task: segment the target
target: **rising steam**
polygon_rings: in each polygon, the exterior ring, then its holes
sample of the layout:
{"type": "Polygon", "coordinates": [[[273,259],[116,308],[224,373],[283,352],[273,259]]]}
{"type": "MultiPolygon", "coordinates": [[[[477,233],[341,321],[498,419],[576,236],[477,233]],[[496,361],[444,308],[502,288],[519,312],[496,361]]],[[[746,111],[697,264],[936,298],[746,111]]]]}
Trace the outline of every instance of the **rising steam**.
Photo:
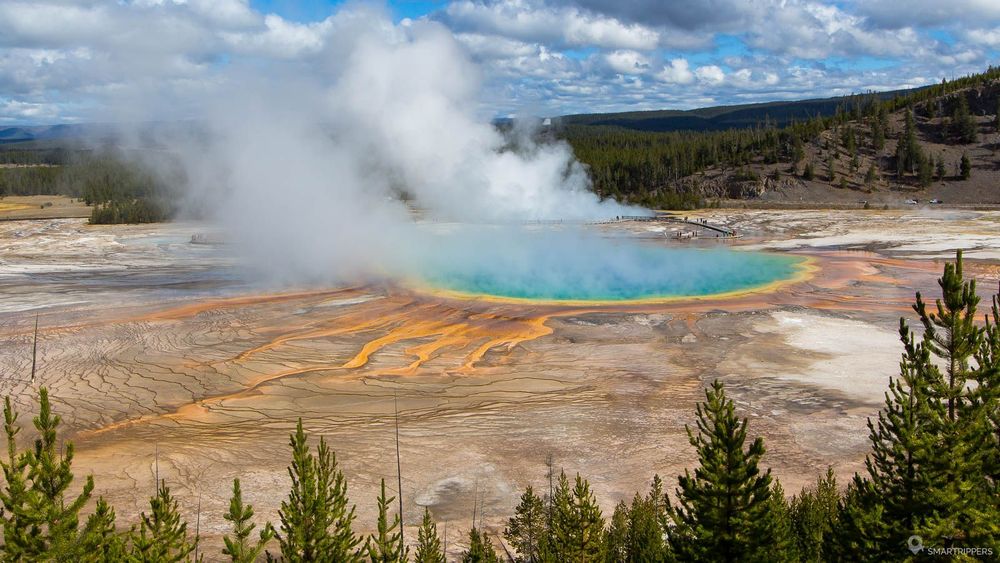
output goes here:
{"type": "Polygon", "coordinates": [[[201,94],[203,98],[181,104],[201,108],[193,120],[202,125],[196,138],[171,139],[168,144],[177,148],[190,185],[188,207],[208,215],[263,269],[294,278],[385,274],[404,247],[408,253],[440,240],[426,237],[414,223],[414,215],[429,219],[495,223],[537,220],[592,220],[636,212],[609,201],[602,202],[591,192],[587,174],[565,143],[536,144],[527,133],[509,137],[497,131],[477,105],[481,87],[478,70],[448,30],[432,21],[394,25],[384,15],[362,8],[346,8],[329,20],[334,39],[307,73],[297,63],[285,65],[269,62],[265,68],[234,66],[201,94]]]}

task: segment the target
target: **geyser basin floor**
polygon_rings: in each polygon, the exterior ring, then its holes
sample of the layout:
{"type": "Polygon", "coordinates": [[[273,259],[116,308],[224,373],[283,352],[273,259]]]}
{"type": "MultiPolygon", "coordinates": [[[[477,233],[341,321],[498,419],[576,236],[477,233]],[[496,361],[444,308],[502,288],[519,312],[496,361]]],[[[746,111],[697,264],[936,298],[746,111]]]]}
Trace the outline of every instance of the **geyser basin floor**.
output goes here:
{"type": "Polygon", "coordinates": [[[410,266],[411,270],[423,272],[417,280],[411,278],[411,286],[447,296],[515,302],[543,302],[572,305],[651,303],[693,298],[729,296],[774,287],[783,282],[803,280],[812,270],[808,259],[795,255],[735,250],[723,247],[691,248],[663,239],[639,241],[631,237],[603,237],[580,230],[531,232],[512,229],[491,232],[462,230],[437,237],[433,244],[439,251],[410,266]]]}
{"type": "MultiPolygon", "coordinates": [[[[832,465],[842,483],[862,467],[868,447],[865,420],[878,410],[888,377],[898,372],[897,319],[910,316],[914,290],[935,296],[943,262],[956,246],[967,248],[966,274],[978,277],[983,294],[995,290],[1000,274],[1000,213],[927,213],[710,211],[702,216],[747,233],[741,247],[789,249],[815,256],[821,267],[809,281],[736,298],[690,299],[669,303],[571,306],[446,299],[394,289],[372,288],[206,300],[196,288],[188,300],[164,304],[162,288],[138,293],[118,287],[77,286],[72,295],[50,281],[52,270],[127,267],[137,281],[150,267],[170,269],[181,280],[202,279],[199,268],[220,265],[209,250],[191,261],[144,242],[151,238],[191,239],[184,225],[86,226],[84,220],[30,225],[0,221],[0,305],[16,294],[19,307],[0,309],[0,387],[23,415],[22,446],[31,445],[37,386],[47,386],[67,439],[76,445],[76,476],[95,475],[97,494],[114,503],[122,528],[134,523],[147,506],[158,466],[190,524],[199,519],[205,552],[217,553],[231,525],[223,519],[235,476],[261,519],[274,518],[287,489],[288,435],[300,415],[315,439],[325,435],[347,476],[352,503],[357,503],[359,534],[373,531],[380,479],[395,484],[394,401],[398,399],[407,541],[414,540],[423,505],[430,507],[456,559],[476,503],[485,529],[497,540],[525,485],[544,486],[545,457],[552,453],[557,467],[588,476],[606,515],[658,473],[669,483],[696,461],[685,432],[706,384],[720,378],[749,424],[750,436],[764,436],[768,452],[764,461],[791,494],[832,465]],[[37,380],[30,381],[33,324],[41,309],[37,380]]],[[[648,237],[664,226],[644,223],[609,226],[607,234],[648,237]]]]}

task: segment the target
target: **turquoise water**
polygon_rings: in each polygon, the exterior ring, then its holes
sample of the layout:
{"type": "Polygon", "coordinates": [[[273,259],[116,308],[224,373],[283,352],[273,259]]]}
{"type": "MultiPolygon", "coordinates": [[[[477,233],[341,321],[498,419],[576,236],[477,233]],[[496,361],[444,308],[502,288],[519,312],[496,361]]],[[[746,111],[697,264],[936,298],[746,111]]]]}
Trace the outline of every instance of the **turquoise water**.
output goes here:
{"type": "Polygon", "coordinates": [[[451,236],[440,239],[439,253],[424,262],[419,283],[439,289],[469,294],[521,299],[552,301],[623,301],[703,296],[750,289],[795,276],[801,268],[802,259],[794,256],[716,248],[679,247],[665,240],[641,241],[630,238],[611,239],[577,233],[542,233],[530,234],[505,232],[489,236],[482,233],[464,233],[459,237],[451,236]]]}

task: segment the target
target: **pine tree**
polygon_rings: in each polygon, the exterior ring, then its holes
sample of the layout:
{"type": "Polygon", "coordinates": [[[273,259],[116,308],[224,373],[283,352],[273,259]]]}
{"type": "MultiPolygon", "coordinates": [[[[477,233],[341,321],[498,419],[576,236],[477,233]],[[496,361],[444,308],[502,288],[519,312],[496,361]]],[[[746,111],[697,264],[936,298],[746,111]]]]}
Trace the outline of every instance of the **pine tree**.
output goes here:
{"type": "Polygon", "coordinates": [[[929,366],[929,392],[934,400],[946,408],[946,416],[935,419],[936,442],[930,468],[933,472],[936,486],[929,490],[927,502],[929,510],[921,528],[921,535],[940,540],[946,546],[957,545],[978,546],[985,542],[995,542],[1000,535],[995,512],[988,496],[992,489],[987,468],[997,453],[988,449],[992,442],[988,418],[998,405],[977,400],[977,391],[971,385],[978,377],[970,368],[970,360],[981,347],[983,329],[976,325],[976,312],[979,301],[975,280],[964,281],[962,252],[958,250],[955,264],[945,264],[944,274],[938,281],[943,297],[936,301],[935,311],[931,312],[918,292],[914,308],[924,329],[923,346],[944,363],[945,372],[941,375],[936,364],[929,366]]]}
{"type": "Polygon", "coordinates": [[[414,563],[446,563],[446,559],[438,533],[436,525],[433,520],[429,510],[426,506],[421,525],[418,531],[418,541],[414,557],[414,563]]]}
{"type": "MultiPolygon", "coordinates": [[[[975,355],[976,362],[979,366],[975,373],[976,387],[970,398],[974,407],[985,416],[984,427],[987,435],[983,437],[985,451],[1000,452],[1000,386],[1000,293],[993,296],[991,311],[986,316],[979,347],[975,355]]],[[[1000,456],[987,454],[984,458],[984,472],[995,503],[993,509],[994,513],[1000,513],[1000,456]]]]}
{"type": "Polygon", "coordinates": [[[377,500],[378,510],[377,532],[370,536],[366,544],[366,550],[372,563],[398,563],[405,562],[408,557],[408,549],[405,549],[402,542],[401,525],[400,517],[397,513],[390,525],[388,521],[388,507],[396,498],[387,496],[384,477],[381,481],[380,495],[377,500]]]}
{"type": "Polygon", "coordinates": [[[864,181],[866,186],[870,186],[874,183],[877,178],[877,173],[874,162],[873,164],[871,164],[866,173],[864,181]]]}
{"type": "Polygon", "coordinates": [[[363,559],[357,545],[362,541],[353,534],[352,525],[355,518],[355,507],[348,508],[347,485],[342,472],[338,469],[335,456],[321,437],[315,456],[310,451],[300,418],[295,433],[291,435],[292,462],[288,469],[293,484],[287,500],[283,501],[279,511],[280,529],[277,534],[283,559],[294,563],[314,561],[320,559],[348,562],[359,562],[363,559]]]}
{"type": "Polygon", "coordinates": [[[551,543],[552,555],[559,561],[569,561],[583,563],[602,561],[604,557],[604,521],[599,507],[587,481],[577,474],[572,490],[564,471],[559,477],[559,484],[555,494],[551,543]]]}
{"type": "Polygon", "coordinates": [[[605,535],[605,563],[626,563],[630,561],[628,557],[629,547],[630,511],[629,506],[623,501],[619,501],[614,510],[605,535]]]}
{"type": "Polygon", "coordinates": [[[971,175],[971,162],[967,154],[968,153],[963,153],[961,158],[960,165],[960,176],[962,180],[966,180],[970,179],[971,175]]]}
{"type": "Polygon", "coordinates": [[[114,509],[102,498],[98,498],[94,513],[89,516],[85,525],[81,547],[83,559],[91,562],[114,563],[125,560],[127,556],[125,540],[116,530],[116,517],[114,509]]]}
{"type": "Polygon", "coordinates": [[[773,548],[776,542],[774,533],[769,471],[761,475],[758,464],[765,451],[762,439],[758,437],[744,450],[748,421],[736,418],[734,403],[726,398],[722,384],[716,380],[706,392],[706,402],[697,406],[697,434],[688,426],[689,441],[697,450],[700,463],[693,476],[688,470],[678,478],[677,505],[668,508],[673,525],[667,540],[679,559],[723,561],[764,560],[776,557],[773,548]]]}
{"type": "Polygon", "coordinates": [[[775,480],[772,487],[769,502],[769,511],[770,519],[766,521],[768,535],[774,538],[772,549],[773,555],[771,561],[782,561],[791,562],[800,560],[798,552],[796,538],[793,528],[792,514],[782,486],[779,481],[775,480]]]}
{"type": "Polygon", "coordinates": [[[28,526],[28,531],[21,555],[26,558],[47,557],[58,559],[71,559],[80,557],[79,513],[89,500],[94,487],[92,475],[87,477],[80,495],[75,498],[67,499],[67,491],[73,480],[72,465],[74,450],[72,443],[67,443],[61,452],[56,433],[61,418],[52,413],[47,390],[42,387],[39,392],[39,415],[32,420],[39,435],[32,448],[22,456],[27,472],[26,478],[31,483],[24,497],[24,504],[18,515],[28,526]]]}
{"type": "Polygon", "coordinates": [[[960,94],[952,117],[952,125],[953,135],[957,138],[960,143],[966,144],[975,142],[977,139],[977,128],[975,120],[970,113],[967,99],[964,94],[960,94]]]}
{"type": "Polygon", "coordinates": [[[814,487],[804,489],[792,499],[789,508],[797,546],[796,550],[801,561],[816,562],[831,559],[827,545],[831,540],[833,532],[837,524],[840,496],[832,467],[827,470],[825,477],[821,476],[814,487]]]}
{"type": "Polygon", "coordinates": [[[841,554],[850,559],[896,557],[908,537],[917,533],[922,515],[927,513],[926,502],[932,485],[928,470],[934,444],[935,419],[944,416],[944,410],[929,395],[931,373],[930,351],[914,337],[901,318],[900,331],[905,351],[900,367],[900,376],[890,380],[885,406],[874,421],[868,421],[872,450],[866,460],[867,479],[855,478],[853,495],[841,518],[852,533],[842,538],[841,554]]]}
{"type": "Polygon", "coordinates": [[[28,487],[26,474],[28,462],[17,452],[16,435],[21,431],[16,421],[18,416],[12,407],[9,396],[5,398],[4,416],[8,450],[8,458],[2,465],[6,485],[0,492],[0,500],[3,506],[3,527],[4,539],[3,552],[6,560],[19,560],[34,552],[30,528],[30,518],[27,513],[28,487]]]}
{"type": "MultiPolygon", "coordinates": [[[[839,561],[880,562],[884,560],[882,552],[885,539],[889,534],[889,528],[884,519],[884,505],[876,495],[872,482],[856,474],[848,486],[837,506],[837,524],[826,544],[825,551],[829,553],[828,560],[839,561]]],[[[906,546],[896,545],[892,557],[899,558],[900,549],[906,546]]],[[[804,561],[810,560],[804,556],[804,561]]]]}
{"type": "Polygon", "coordinates": [[[866,461],[867,477],[856,476],[840,511],[839,556],[847,558],[897,558],[908,537],[918,534],[927,546],[939,547],[995,545],[998,535],[995,487],[989,476],[990,459],[995,458],[987,412],[997,404],[981,400],[967,383],[975,376],[969,372],[969,357],[982,347],[982,330],[974,323],[977,299],[974,282],[964,282],[960,252],[955,264],[948,264],[939,283],[943,296],[936,304],[936,312],[929,312],[919,292],[914,307],[924,327],[924,337],[918,341],[902,318],[899,329],[904,348],[899,378],[891,380],[885,406],[875,421],[868,421],[873,449],[866,461]],[[937,356],[946,369],[943,375],[931,355],[937,356]]]}
{"type": "Polygon", "coordinates": [[[504,532],[504,537],[510,545],[518,553],[517,562],[536,563],[540,560],[541,545],[546,535],[546,518],[544,502],[534,492],[531,486],[528,486],[522,496],[513,516],[508,520],[508,524],[504,532]]]}
{"type": "Polygon", "coordinates": [[[813,167],[812,162],[806,162],[803,172],[803,178],[808,181],[812,181],[814,178],[814,171],[813,167]]]}
{"type": "Polygon", "coordinates": [[[270,523],[266,523],[260,532],[257,540],[251,544],[250,536],[256,526],[252,521],[254,514],[253,506],[243,502],[240,482],[238,478],[233,480],[233,492],[230,502],[229,512],[223,518],[233,525],[232,535],[227,535],[223,538],[225,546],[222,551],[223,555],[228,555],[234,563],[253,563],[263,552],[267,543],[274,538],[275,533],[270,523]]]}
{"type": "Polygon", "coordinates": [[[932,183],[934,170],[933,166],[932,159],[927,157],[922,157],[918,163],[918,182],[921,187],[927,187],[932,183]]]}
{"type": "Polygon", "coordinates": [[[904,174],[917,172],[919,164],[923,161],[924,157],[916,136],[916,128],[912,111],[908,109],[905,114],[904,129],[903,134],[897,145],[896,156],[897,176],[902,177],[904,174]]]}
{"type": "Polygon", "coordinates": [[[169,493],[171,492],[162,479],[155,496],[150,499],[150,514],[141,513],[138,532],[134,530],[130,532],[131,551],[128,557],[132,560],[153,563],[163,563],[184,561],[196,548],[199,539],[189,541],[187,535],[187,523],[180,517],[177,500],[169,493]]]}
{"type": "Polygon", "coordinates": [[[643,497],[636,493],[629,511],[626,547],[626,561],[665,561],[667,551],[663,541],[664,529],[661,524],[659,513],[662,507],[658,508],[659,499],[655,494],[643,497]]]}
{"type": "Polygon", "coordinates": [[[1000,133],[1000,97],[998,97],[997,103],[994,116],[993,123],[994,129],[1000,133]]]}
{"type": "Polygon", "coordinates": [[[470,544],[469,549],[463,554],[462,563],[500,563],[500,560],[489,537],[476,528],[471,528],[469,535],[470,544]]]}
{"type": "Polygon", "coordinates": [[[885,147],[885,131],[884,126],[879,120],[872,124],[872,149],[876,154],[882,151],[885,147]]]}
{"type": "Polygon", "coordinates": [[[937,159],[935,171],[937,180],[943,180],[946,173],[945,166],[943,159],[944,158],[939,156],[939,158],[937,159]]]}

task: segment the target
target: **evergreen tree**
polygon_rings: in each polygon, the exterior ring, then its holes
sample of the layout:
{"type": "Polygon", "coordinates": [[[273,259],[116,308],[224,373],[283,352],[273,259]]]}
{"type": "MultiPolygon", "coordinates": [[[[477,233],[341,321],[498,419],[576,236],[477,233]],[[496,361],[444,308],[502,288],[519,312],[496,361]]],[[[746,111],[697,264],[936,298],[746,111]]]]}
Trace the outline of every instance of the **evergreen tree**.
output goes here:
{"type": "Polygon", "coordinates": [[[866,186],[870,186],[874,183],[877,178],[877,171],[874,163],[872,163],[868,169],[866,173],[864,181],[866,186]]]}
{"type": "Polygon", "coordinates": [[[17,453],[16,436],[19,431],[16,421],[17,417],[8,398],[5,402],[5,429],[8,441],[8,460],[2,464],[6,485],[0,496],[3,507],[4,552],[8,559],[38,559],[72,560],[81,558],[84,554],[81,549],[84,544],[93,544],[96,538],[88,536],[88,528],[79,529],[80,512],[90,499],[94,486],[93,478],[88,476],[79,495],[67,498],[68,489],[73,482],[72,463],[74,451],[72,443],[67,443],[63,451],[59,448],[57,434],[60,418],[52,413],[47,390],[42,387],[39,391],[39,414],[32,420],[38,434],[33,448],[21,454],[17,453]]]}
{"type": "Polygon", "coordinates": [[[943,180],[946,173],[945,166],[943,159],[944,158],[939,156],[939,158],[937,159],[935,171],[937,180],[943,180]]]}
{"type": "MultiPolygon", "coordinates": [[[[986,418],[984,425],[987,435],[983,437],[986,451],[996,452],[1000,451],[1000,390],[1000,293],[993,296],[991,311],[986,317],[979,348],[974,356],[978,367],[975,373],[976,384],[975,391],[970,398],[975,406],[986,418]]],[[[987,454],[984,458],[984,472],[995,503],[993,510],[1000,513],[1000,456],[987,454]]]]}
{"type": "Polygon", "coordinates": [[[387,515],[389,506],[396,498],[387,496],[384,477],[381,481],[381,490],[377,501],[378,507],[377,533],[370,536],[366,544],[366,550],[372,563],[398,563],[405,562],[408,558],[408,550],[403,547],[401,529],[402,525],[398,513],[394,517],[393,522],[389,524],[387,515]]]}
{"type": "Polygon", "coordinates": [[[960,94],[952,117],[952,132],[959,142],[965,144],[972,143],[977,140],[977,128],[975,120],[970,113],[968,103],[964,94],[960,94]]]}
{"type": "Polygon", "coordinates": [[[109,563],[115,563],[126,560],[127,554],[125,540],[116,530],[116,517],[114,509],[103,498],[99,498],[96,504],[95,511],[88,517],[85,527],[81,544],[81,554],[83,560],[94,562],[109,563]]]}
{"type": "Polygon", "coordinates": [[[971,176],[971,162],[967,154],[968,153],[963,153],[961,158],[960,165],[960,176],[962,180],[968,180],[971,176]]]}
{"type": "Polygon", "coordinates": [[[918,165],[918,182],[921,187],[927,187],[932,183],[934,170],[933,166],[932,159],[927,157],[920,158],[918,165]]]}
{"type": "Polygon", "coordinates": [[[814,178],[814,171],[813,167],[812,162],[807,162],[804,168],[803,173],[803,178],[808,181],[812,181],[814,178]]]}
{"type": "Polygon", "coordinates": [[[163,563],[184,561],[196,549],[198,538],[190,542],[187,536],[187,524],[180,516],[177,501],[172,495],[162,479],[155,496],[150,499],[150,514],[141,513],[138,533],[133,529],[130,533],[131,550],[129,556],[130,560],[146,563],[163,563]]]}
{"type": "Polygon", "coordinates": [[[878,121],[872,124],[872,149],[876,154],[882,151],[885,147],[885,132],[884,125],[878,121]]]}
{"type": "Polygon", "coordinates": [[[664,532],[659,515],[660,510],[657,506],[658,499],[653,495],[642,497],[637,493],[633,499],[629,513],[626,546],[626,560],[631,562],[654,561],[662,561],[666,559],[666,547],[663,540],[664,532]]]}
{"type": "Polygon", "coordinates": [[[903,134],[897,144],[896,156],[897,176],[902,177],[904,174],[917,172],[919,164],[925,159],[916,136],[916,128],[912,111],[908,110],[905,113],[904,129],[903,134]]]}
{"type": "Polygon", "coordinates": [[[559,561],[569,561],[583,563],[602,561],[604,557],[604,521],[599,507],[593,494],[590,490],[589,483],[577,474],[574,487],[570,488],[569,480],[563,471],[560,476],[554,500],[554,511],[552,527],[551,544],[552,555],[559,561]]]}
{"type": "Polygon", "coordinates": [[[426,506],[420,528],[418,529],[417,544],[414,557],[414,563],[446,563],[445,553],[442,548],[442,544],[437,532],[437,528],[429,510],[426,506]]]}
{"type": "Polygon", "coordinates": [[[697,433],[687,428],[690,442],[697,449],[700,465],[692,475],[688,470],[678,478],[677,505],[668,508],[673,525],[667,540],[679,559],[715,561],[770,560],[780,555],[773,552],[776,541],[771,499],[770,472],[761,474],[758,465],[764,451],[763,439],[757,438],[744,450],[748,421],[736,418],[734,403],[726,398],[722,384],[716,380],[706,392],[706,402],[697,406],[697,433]]]}
{"type": "Polygon", "coordinates": [[[267,543],[274,538],[275,533],[270,523],[266,523],[255,542],[251,542],[250,537],[256,525],[252,521],[254,514],[253,506],[243,502],[241,487],[239,479],[233,479],[233,492],[228,513],[223,518],[233,525],[232,535],[223,536],[224,546],[222,553],[229,556],[234,563],[253,563],[263,552],[267,543]]]}
{"type": "Polygon", "coordinates": [[[782,486],[779,481],[775,480],[771,490],[769,502],[769,509],[770,519],[764,522],[768,527],[768,534],[775,539],[772,548],[773,557],[771,561],[783,561],[790,562],[799,560],[796,538],[793,528],[792,514],[782,486]]]}
{"type": "Polygon", "coordinates": [[[4,507],[2,511],[4,539],[3,552],[6,559],[13,560],[22,559],[34,552],[30,516],[27,512],[28,495],[27,470],[27,461],[17,452],[16,435],[21,431],[16,421],[18,416],[12,407],[9,396],[5,398],[4,416],[8,450],[8,458],[2,465],[6,485],[0,492],[0,501],[4,507]]]}
{"type": "Polygon", "coordinates": [[[840,538],[841,554],[849,559],[881,559],[898,557],[908,537],[916,533],[927,510],[926,504],[932,484],[928,469],[933,451],[936,419],[944,416],[944,410],[929,395],[931,373],[930,350],[915,339],[901,318],[900,331],[905,350],[900,366],[900,376],[890,380],[885,406],[874,421],[868,421],[872,450],[866,460],[867,480],[856,475],[853,489],[842,512],[841,519],[849,532],[840,538]]]}
{"type": "Polygon", "coordinates": [[[628,557],[629,547],[630,510],[624,501],[619,501],[614,510],[605,535],[605,559],[606,563],[626,563],[630,561],[628,557]]]}
{"type": "Polygon", "coordinates": [[[970,360],[981,347],[983,331],[976,323],[976,312],[979,301],[974,280],[964,281],[962,252],[958,251],[955,264],[945,264],[944,274],[938,281],[943,297],[936,301],[935,311],[928,311],[927,304],[918,292],[914,308],[924,329],[923,345],[944,364],[945,372],[940,373],[936,362],[928,367],[929,393],[934,401],[946,409],[945,416],[934,419],[936,440],[929,468],[936,486],[930,489],[926,502],[929,510],[921,528],[922,536],[941,541],[945,546],[962,545],[971,547],[995,543],[1000,536],[1000,514],[994,510],[996,501],[988,496],[993,489],[986,469],[999,452],[990,450],[992,429],[988,420],[991,411],[996,411],[997,402],[979,400],[977,389],[972,385],[978,378],[970,367],[970,360]]]}
{"type": "Polygon", "coordinates": [[[470,542],[469,549],[463,554],[462,563],[500,563],[499,557],[489,537],[475,528],[471,528],[469,535],[470,542]]]}
{"type": "Polygon", "coordinates": [[[520,498],[520,502],[516,508],[514,516],[508,520],[508,524],[503,534],[509,544],[518,554],[517,562],[536,563],[540,560],[541,545],[544,541],[546,534],[546,518],[544,502],[533,491],[532,487],[528,486],[520,498]]]}
{"type": "Polygon", "coordinates": [[[1000,97],[998,97],[997,103],[994,116],[993,123],[994,129],[1000,133],[1000,97]]]}
{"type": "Polygon", "coordinates": [[[292,562],[309,562],[319,560],[345,562],[359,562],[363,559],[357,545],[362,541],[353,534],[352,525],[355,518],[355,507],[348,508],[347,485],[342,472],[338,469],[335,455],[321,438],[315,456],[310,452],[300,418],[295,433],[291,435],[292,462],[288,469],[292,482],[292,487],[287,500],[283,501],[279,511],[280,529],[277,534],[283,559],[292,562]]]}
{"type": "Polygon", "coordinates": [[[899,329],[904,348],[899,378],[891,380],[885,406],[875,421],[868,421],[873,449],[866,461],[867,478],[857,476],[840,510],[839,555],[848,558],[898,558],[910,535],[919,535],[925,545],[939,547],[996,545],[998,534],[995,489],[987,468],[996,456],[987,419],[997,403],[977,398],[978,391],[970,387],[970,356],[982,348],[982,330],[975,323],[977,299],[974,282],[964,282],[960,252],[955,264],[948,264],[939,283],[943,296],[936,304],[936,312],[929,312],[919,292],[914,307],[924,328],[924,337],[918,341],[902,318],[899,329]],[[946,369],[943,375],[931,355],[937,356],[946,369]]]}
{"type": "Polygon", "coordinates": [[[832,539],[832,534],[838,522],[838,505],[840,498],[835,477],[831,466],[824,477],[820,477],[815,487],[803,489],[799,494],[792,498],[789,509],[796,542],[796,550],[800,560],[806,562],[818,562],[831,559],[827,545],[832,539]]]}

